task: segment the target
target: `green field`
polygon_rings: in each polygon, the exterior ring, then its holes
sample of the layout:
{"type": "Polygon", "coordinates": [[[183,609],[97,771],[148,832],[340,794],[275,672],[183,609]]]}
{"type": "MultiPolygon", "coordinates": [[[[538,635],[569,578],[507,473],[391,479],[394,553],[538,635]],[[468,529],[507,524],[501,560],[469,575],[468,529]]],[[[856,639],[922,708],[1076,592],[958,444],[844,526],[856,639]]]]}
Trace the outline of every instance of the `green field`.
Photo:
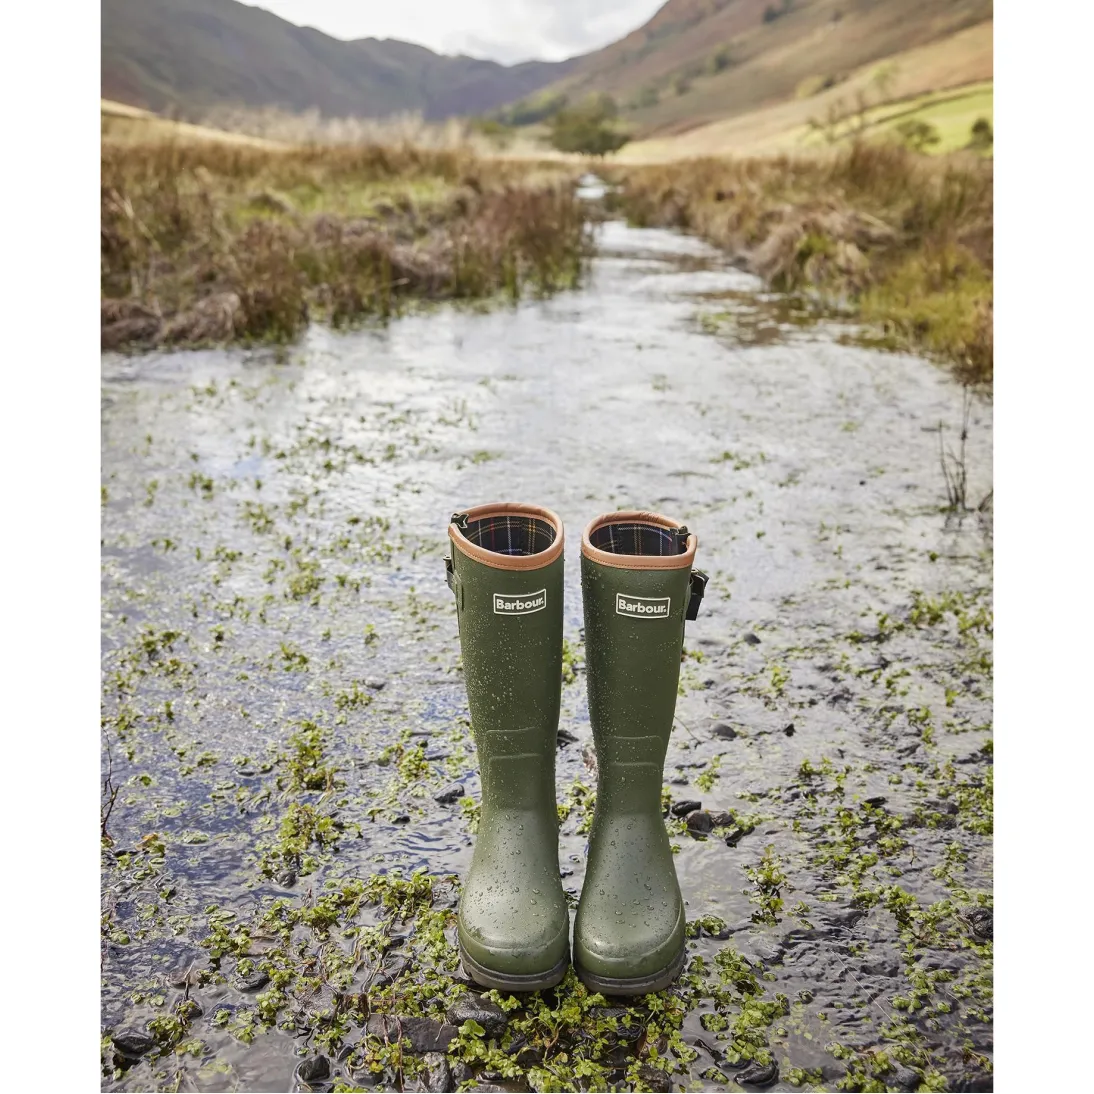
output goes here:
{"type": "MultiPolygon", "coordinates": [[[[841,140],[850,137],[861,123],[865,122],[864,132],[867,137],[897,135],[897,127],[908,121],[923,121],[934,127],[940,138],[939,143],[926,150],[940,155],[964,147],[969,143],[972,125],[981,117],[993,124],[993,81],[983,81],[958,88],[926,94],[898,102],[892,102],[867,110],[862,118],[852,117],[840,123],[834,130],[841,140]]],[[[825,143],[827,138],[824,133],[802,127],[797,135],[800,145],[815,146],[825,143]]]]}

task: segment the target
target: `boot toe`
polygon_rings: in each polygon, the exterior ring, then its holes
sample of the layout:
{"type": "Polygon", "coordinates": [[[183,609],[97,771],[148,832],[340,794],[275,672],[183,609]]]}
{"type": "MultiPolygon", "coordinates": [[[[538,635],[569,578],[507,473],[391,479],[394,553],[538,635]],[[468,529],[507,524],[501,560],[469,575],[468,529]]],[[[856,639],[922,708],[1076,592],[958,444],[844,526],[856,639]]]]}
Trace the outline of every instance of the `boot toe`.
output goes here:
{"type": "Polygon", "coordinates": [[[684,946],[685,926],[683,907],[679,907],[664,916],[642,912],[621,916],[611,907],[599,908],[592,906],[580,909],[574,935],[574,963],[579,971],[610,981],[642,980],[655,977],[678,962],[684,946]]]}

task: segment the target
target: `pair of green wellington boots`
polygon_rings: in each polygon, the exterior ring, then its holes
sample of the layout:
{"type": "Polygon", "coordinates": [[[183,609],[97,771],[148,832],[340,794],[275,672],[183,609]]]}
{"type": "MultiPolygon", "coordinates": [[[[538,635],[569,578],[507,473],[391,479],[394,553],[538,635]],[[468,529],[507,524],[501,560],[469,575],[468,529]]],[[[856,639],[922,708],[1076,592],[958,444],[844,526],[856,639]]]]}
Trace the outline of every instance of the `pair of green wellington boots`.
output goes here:
{"type": "MultiPolygon", "coordinates": [[[[571,954],[568,907],[559,876],[555,757],[561,693],[564,528],[550,509],[521,504],[481,505],[453,517],[448,529],[453,549],[446,563],[448,582],[456,598],[463,666],[481,777],[481,816],[471,867],[463,888],[458,917],[459,948],[466,973],[482,987],[531,992],[554,986],[564,977],[571,954]]],[[[608,995],[638,995],[663,989],[676,979],[684,965],[685,914],[661,807],[663,768],[675,710],[685,619],[695,617],[707,578],[692,568],[698,539],[671,519],[648,512],[619,512],[595,518],[583,532],[581,561],[589,706],[598,763],[598,790],[585,879],[574,926],[573,964],[586,986],[608,995]]]]}

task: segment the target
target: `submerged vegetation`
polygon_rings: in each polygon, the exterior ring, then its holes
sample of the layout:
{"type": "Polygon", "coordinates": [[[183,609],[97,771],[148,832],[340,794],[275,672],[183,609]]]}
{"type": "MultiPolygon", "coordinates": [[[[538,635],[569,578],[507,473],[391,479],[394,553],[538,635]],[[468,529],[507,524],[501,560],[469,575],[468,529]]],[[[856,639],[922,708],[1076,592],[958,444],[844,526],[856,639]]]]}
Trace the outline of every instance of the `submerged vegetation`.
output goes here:
{"type": "Polygon", "coordinates": [[[484,162],[465,150],[363,145],[275,149],[228,143],[103,143],[101,165],[101,324],[103,349],[233,341],[285,341],[294,338],[312,318],[343,326],[369,316],[386,318],[412,299],[468,299],[550,292],[576,283],[587,251],[585,224],[570,166],[484,162]]]}
{"type": "Polygon", "coordinates": [[[993,366],[993,215],[992,164],[978,158],[937,161],[893,144],[858,143],[828,156],[735,160],[708,158],[662,165],[611,168],[612,177],[623,184],[617,199],[628,218],[637,225],[684,228],[724,248],[778,291],[812,291],[836,303],[848,305],[864,322],[884,329],[883,344],[925,352],[949,362],[963,382],[990,386],[993,366]]]}

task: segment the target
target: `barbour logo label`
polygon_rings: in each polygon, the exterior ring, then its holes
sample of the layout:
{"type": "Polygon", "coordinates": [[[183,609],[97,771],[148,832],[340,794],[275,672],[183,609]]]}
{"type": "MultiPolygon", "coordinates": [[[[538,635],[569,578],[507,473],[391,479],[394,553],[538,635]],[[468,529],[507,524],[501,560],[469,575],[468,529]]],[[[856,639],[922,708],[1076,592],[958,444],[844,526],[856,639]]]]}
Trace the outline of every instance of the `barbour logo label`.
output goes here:
{"type": "Polygon", "coordinates": [[[514,615],[522,615],[534,613],[546,609],[546,592],[545,588],[535,592],[524,594],[493,594],[493,609],[495,614],[514,615]]]}
{"type": "Polygon", "coordinates": [[[619,593],[616,602],[616,613],[627,617],[647,619],[668,618],[670,614],[670,598],[642,598],[619,593]]]}

